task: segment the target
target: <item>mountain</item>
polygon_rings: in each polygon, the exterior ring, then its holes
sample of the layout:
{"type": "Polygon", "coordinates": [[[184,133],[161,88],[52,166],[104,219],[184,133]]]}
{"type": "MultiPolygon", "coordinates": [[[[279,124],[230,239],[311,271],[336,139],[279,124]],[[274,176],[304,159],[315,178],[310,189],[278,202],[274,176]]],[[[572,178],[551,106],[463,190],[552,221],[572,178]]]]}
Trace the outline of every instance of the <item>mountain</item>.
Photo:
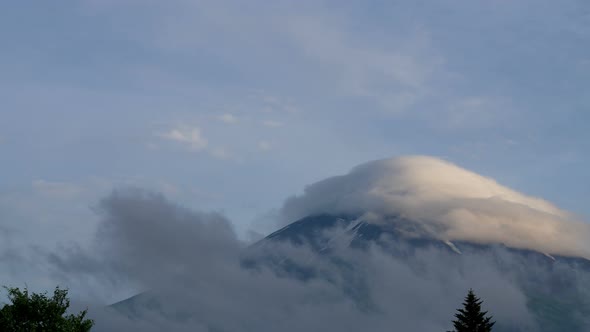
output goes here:
{"type": "MultiPolygon", "coordinates": [[[[545,332],[565,332],[588,331],[587,318],[590,313],[590,299],[579,292],[580,275],[590,276],[590,261],[584,258],[549,254],[527,249],[511,248],[501,244],[481,244],[465,241],[442,241],[434,238],[413,236],[409,229],[414,222],[400,216],[389,217],[386,223],[376,224],[355,216],[321,214],[303,218],[284,227],[245,249],[241,261],[244,268],[252,270],[270,267],[278,276],[306,281],[320,279],[335,283],[363,310],[369,312],[379,310],[372,301],[367,278],[363,275],[362,260],[347,257],[368,254],[373,250],[379,250],[392,258],[416,269],[418,274],[428,274],[428,263],[419,262],[422,254],[434,255],[447,263],[439,273],[452,274],[470,266],[461,260],[466,256],[485,262],[501,273],[511,276],[527,298],[526,304],[535,321],[534,330],[545,332]]],[[[140,317],[143,310],[162,312],[162,300],[144,293],[112,305],[112,307],[130,317],[140,317]]],[[[522,331],[529,330],[499,322],[495,331],[522,331]]],[[[167,316],[176,321],[188,317],[190,313],[168,312],[167,316]]],[[[472,287],[466,283],[465,289],[472,287]]]]}
{"type": "MultiPolygon", "coordinates": [[[[468,289],[473,287],[497,321],[495,332],[590,332],[590,226],[547,201],[517,192],[488,178],[433,157],[411,156],[373,161],[353,168],[348,174],[328,178],[307,186],[302,195],[288,198],[280,211],[279,219],[290,223],[240,252],[238,259],[198,266],[199,278],[182,274],[179,283],[187,282],[190,287],[180,288],[179,296],[200,297],[202,292],[216,299],[212,303],[205,301],[180,301],[191,309],[179,305],[171,310],[161,301],[170,300],[151,291],[112,306],[130,317],[144,316],[151,311],[165,311],[166,319],[185,320],[196,316],[198,322],[221,331],[244,331],[281,330],[299,324],[307,330],[322,329],[345,331],[364,329],[375,331],[389,331],[391,327],[412,331],[440,331],[448,327],[455,309],[468,289]],[[332,307],[339,309],[329,322],[324,318],[332,312],[332,307]]],[[[205,248],[222,248],[216,242],[205,248]]]]}
{"type": "Polygon", "coordinates": [[[386,223],[377,224],[366,221],[361,217],[337,216],[323,214],[303,218],[288,225],[272,233],[252,246],[251,250],[263,248],[277,242],[289,242],[295,245],[308,245],[318,253],[331,249],[330,245],[338,235],[346,235],[350,246],[354,248],[366,248],[371,245],[378,245],[385,248],[393,255],[397,257],[406,256],[417,249],[434,248],[461,255],[464,251],[473,253],[482,252],[488,252],[492,249],[497,249],[501,248],[514,255],[530,261],[534,261],[548,267],[552,266],[557,262],[561,262],[573,267],[579,268],[585,271],[590,271],[590,260],[580,257],[550,254],[528,249],[511,248],[502,244],[482,244],[466,241],[445,241],[425,236],[407,236],[409,226],[418,224],[411,220],[398,216],[387,217],[386,223]],[[325,234],[332,229],[338,229],[340,234],[325,234]],[[391,247],[393,243],[403,245],[404,251],[398,246],[397,248],[391,247]]]}
{"type": "MultiPolygon", "coordinates": [[[[296,246],[306,246],[312,249],[314,253],[329,257],[337,248],[338,239],[344,239],[348,247],[364,252],[371,247],[377,247],[393,257],[410,264],[419,252],[436,252],[453,257],[459,262],[463,255],[486,258],[500,271],[516,278],[519,286],[527,296],[527,305],[536,320],[538,331],[590,331],[587,318],[590,313],[590,297],[579,293],[580,275],[590,278],[590,260],[579,257],[549,254],[527,249],[510,248],[502,244],[481,244],[465,241],[442,241],[435,238],[407,236],[407,226],[417,223],[399,216],[389,217],[387,223],[375,224],[358,217],[323,215],[305,217],[271,234],[250,248],[252,256],[258,259],[246,258],[246,266],[252,267],[260,263],[272,265],[278,271],[288,271],[292,275],[305,279],[321,277],[321,273],[313,269],[313,264],[300,264],[290,259],[273,254],[273,248],[276,244],[288,242],[296,246]],[[397,226],[406,225],[402,228],[397,226]]],[[[519,331],[519,329],[500,323],[495,330],[503,331],[519,331]]],[[[368,300],[356,292],[350,293],[358,300],[368,300]]],[[[448,273],[458,266],[448,265],[448,273]]]]}

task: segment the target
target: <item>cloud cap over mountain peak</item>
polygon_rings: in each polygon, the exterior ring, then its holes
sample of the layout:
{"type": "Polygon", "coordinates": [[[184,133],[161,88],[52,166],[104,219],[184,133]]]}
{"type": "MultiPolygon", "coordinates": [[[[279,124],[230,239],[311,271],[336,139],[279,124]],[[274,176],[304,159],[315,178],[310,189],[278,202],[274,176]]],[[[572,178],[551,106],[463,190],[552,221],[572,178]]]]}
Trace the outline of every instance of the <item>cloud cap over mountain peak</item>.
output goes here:
{"type": "Polygon", "coordinates": [[[446,241],[456,240],[483,243],[500,243],[513,248],[528,249],[551,254],[582,257],[590,259],[590,225],[576,220],[569,213],[542,199],[528,196],[499,184],[494,180],[464,169],[444,160],[427,156],[406,156],[365,163],[354,168],[346,175],[332,177],[307,186],[303,195],[289,198],[281,209],[284,219],[291,221],[313,214],[342,214],[363,215],[373,222],[384,222],[389,216],[401,216],[420,226],[420,236],[434,237],[446,241]]]}

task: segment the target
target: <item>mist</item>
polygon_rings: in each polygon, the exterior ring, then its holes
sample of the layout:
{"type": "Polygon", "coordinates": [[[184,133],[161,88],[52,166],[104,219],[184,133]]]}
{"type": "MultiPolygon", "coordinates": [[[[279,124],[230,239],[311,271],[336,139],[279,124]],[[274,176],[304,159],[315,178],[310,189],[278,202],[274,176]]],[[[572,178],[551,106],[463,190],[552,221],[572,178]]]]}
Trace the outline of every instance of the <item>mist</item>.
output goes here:
{"type": "MultiPolygon", "coordinates": [[[[376,331],[440,331],[449,328],[454,311],[460,304],[467,289],[472,288],[485,300],[484,308],[492,313],[501,326],[519,326],[523,332],[539,330],[529,311],[523,285],[525,276],[515,268],[520,265],[501,248],[486,256],[467,252],[459,256],[431,249],[418,250],[410,263],[393,257],[381,248],[374,246],[365,251],[349,248],[345,237],[336,242],[330,260],[317,255],[307,245],[297,246],[286,243],[273,243],[271,250],[315,271],[325,277],[300,280],[280,273],[274,267],[262,265],[255,269],[245,267],[239,261],[246,245],[238,239],[229,221],[220,214],[192,211],[171,202],[162,195],[137,189],[117,190],[102,200],[97,211],[101,217],[95,240],[90,246],[58,251],[48,256],[55,277],[67,283],[121,294],[120,300],[126,298],[131,290],[141,294],[136,301],[133,314],[107,307],[105,303],[89,298],[78,302],[78,306],[90,306],[90,315],[96,319],[96,331],[128,330],[133,331],[320,331],[357,331],[362,329],[376,331]],[[345,277],[337,260],[345,261],[353,267],[345,277]],[[500,269],[494,262],[501,256],[506,264],[500,269]]],[[[552,274],[539,266],[539,272],[550,278],[552,274]]]]}

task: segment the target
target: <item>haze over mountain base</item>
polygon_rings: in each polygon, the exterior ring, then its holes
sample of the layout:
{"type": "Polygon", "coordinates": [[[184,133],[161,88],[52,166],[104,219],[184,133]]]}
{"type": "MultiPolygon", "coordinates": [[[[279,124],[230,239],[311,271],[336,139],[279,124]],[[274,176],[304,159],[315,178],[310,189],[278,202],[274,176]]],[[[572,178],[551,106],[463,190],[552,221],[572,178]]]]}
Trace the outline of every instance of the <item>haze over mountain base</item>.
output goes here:
{"type": "Polygon", "coordinates": [[[284,219],[302,217],[250,247],[237,239],[228,220],[219,214],[194,212],[174,204],[161,195],[139,190],[118,190],[102,201],[99,209],[102,219],[92,250],[74,249],[53,254],[49,258],[56,272],[69,281],[113,289],[137,289],[142,294],[108,308],[90,308],[97,321],[97,331],[129,330],[134,331],[360,331],[448,331],[454,312],[468,289],[472,287],[485,302],[484,306],[498,323],[496,331],[589,331],[590,295],[590,270],[587,258],[587,225],[573,220],[569,215],[546,201],[525,196],[478,175],[443,161],[428,157],[407,157],[362,164],[347,175],[328,179],[309,186],[302,197],[289,198],[282,209],[284,219]]]}

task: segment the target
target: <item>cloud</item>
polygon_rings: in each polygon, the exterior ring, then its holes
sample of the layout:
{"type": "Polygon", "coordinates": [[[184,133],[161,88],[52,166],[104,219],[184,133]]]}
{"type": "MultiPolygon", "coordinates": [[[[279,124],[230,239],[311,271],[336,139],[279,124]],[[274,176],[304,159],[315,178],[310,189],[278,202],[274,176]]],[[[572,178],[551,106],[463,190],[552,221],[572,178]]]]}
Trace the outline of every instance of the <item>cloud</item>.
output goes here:
{"type": "Polygon", "coordinates": [[[266,120],[262,122],[263,125],[267,127],[275,128],[282,127],[283,125],[283,123],[278,121],[270,120],[266,120]]]}
{"type": "Polygon", "coordinates": [[[269,95],[264,95],[266,96],[262,96],[262,100],[266,103],[273,104],[281,104],[281,99],[275,96],[269,95]]]}
{"type": "Polygon", "coordinates": [[[272,95],[264,94],[264,91],[260,91],[261,95],[251,95],[260,99],[265,105],[261,111],[269,113],[275,111],[290,113],[298,113],[300,110],[295,106],[290,98],[282,98],[278,96],[272,95]]]}
{"type": "Polygon", "coordinates": [[[70,183],[62,182],[56,182],[43,180],[39,179],[32,182],[32,187],[35,192],[46,196],[67,198],[72,197],[76,195],[81,193],[82,189],[78,185],[70,183]]]}
{"type": "Polygon", "coordinates": [[[270,142],[266,141],[259,141],[257,145],[259,150],[264,151],[272,150],[273,146],[270,142]]]}
{"type": "Polygon", "coordinates": [[[460,240],[481,243],[500,243],[510,247],[530,249],[546,253],[590,258],[590,225],[577,221],[566,212],[544,200],[522,194],[499,184],[494,180],[469,171],[442,160],[424,156],[412,156],[371,162],[355,167],[349,174],[326,179],[308,186],[303,195],[293,197],[286,202],[282,210],[285,221],[292,221],[305,216],[322,213],[364,215],[368,220],[378,223],[388,222],[395,216],[402,216],[415,225],[397,225],[409,229],[415,226],[412,235],[432,237],[446,241],[460,240]]]}
{"type": "Polygon", "coordinates": [[[225,148],[221,147],[215,147],[217,148],[213,148],[209,151],[212,156],[219,159],[228,159],[232,158],[232,154],[225,148]]]}
{"type": "Polygon", "coordinates": [[[370,98],[391,112],[403,112],[429,93],[432,75],[443,66],[444,61],[431,46],[430,36],[423,29],[406,27],[407,35],[388,35],[389,42],[376,45],[369,43],[362,38],[356,38],[357,32],[329,15],[318,17],[308,15],[293,18],[288,21],[292,40],[300,49],[303,55],[322,63],[327,68],[335,69],[335,75],[339,88],[349,95],[370,98]],[[385,46],[393,42],[397,46],[393,49],[385,46]]]}
{"type": "Polygon", "coordinates": [[[218,117],[219,120],[225,123],[232,124],[236,123],[238,122],[238,118],[231,114],[227,113],[218,117]]]}
{"type": "Polygon", "coordinates": [[[173,129],[167,132],[157,135],[160,137],[169,140],[175,141],[186,145],[192,150],[197,151],[205,149],[208,145],[208,141],[203,137],[199,128],[195,127],[193,128],[181,128],[173,129]]]}
{"type": "Polygon", "coordinates": [[[96,331],[128,330],[133,331],[207,331],[214,328],[225,331],[280,331],[293,332],[305,330],[356,331],[363,329],[374,331],[391,331],[392,326],[405,331],[436,331],[448,328],[454,311],[468,287],[474,287],[486,301],[484,305],[503,323],[531,324],[525,297],[511,278],[494,267],[492,257],[471,256],[468,252],[458,258],[443,252],[424,250],[417,253],[412,264],[397,259],[376,247],[364,252],[349,248],[345,237],[334,243],[334,257],[327,259],[317,256],[306,246],[293,246],[287,243],[272,243],[266,252],[285,255],[327,276],[305,281],[287,277],[267,268],[246,269],[239,263],[244,245],[236,238],[229,221],[220,214],[191,211],[169,201],[162,195],[138,189],[118,190],[102,200],[97,209],[101,219],[94,245],[86,250],[77,248],[49,255],[55,272],[76,289],[85,286],[104,290],[98,293],[128,293],[130,289],[149,290],[130,307],[134,318],[91,304],[90,315],[97,320],[96,331]],[[355,268],[344,274],[342,268],[349,265],[355,268]]]}
{"type": "MultiPolygon", "coordinates": [[[[501,120],[505,122],[510,120],[514,109],[508,101],[496,98],[477,96],[459,98],[448,105],[446,125],[453,130],[461,129],[476,130],[492,127],[501,120]]],[[[444,126],[444,121],[440,123],[444,126]]]]}

